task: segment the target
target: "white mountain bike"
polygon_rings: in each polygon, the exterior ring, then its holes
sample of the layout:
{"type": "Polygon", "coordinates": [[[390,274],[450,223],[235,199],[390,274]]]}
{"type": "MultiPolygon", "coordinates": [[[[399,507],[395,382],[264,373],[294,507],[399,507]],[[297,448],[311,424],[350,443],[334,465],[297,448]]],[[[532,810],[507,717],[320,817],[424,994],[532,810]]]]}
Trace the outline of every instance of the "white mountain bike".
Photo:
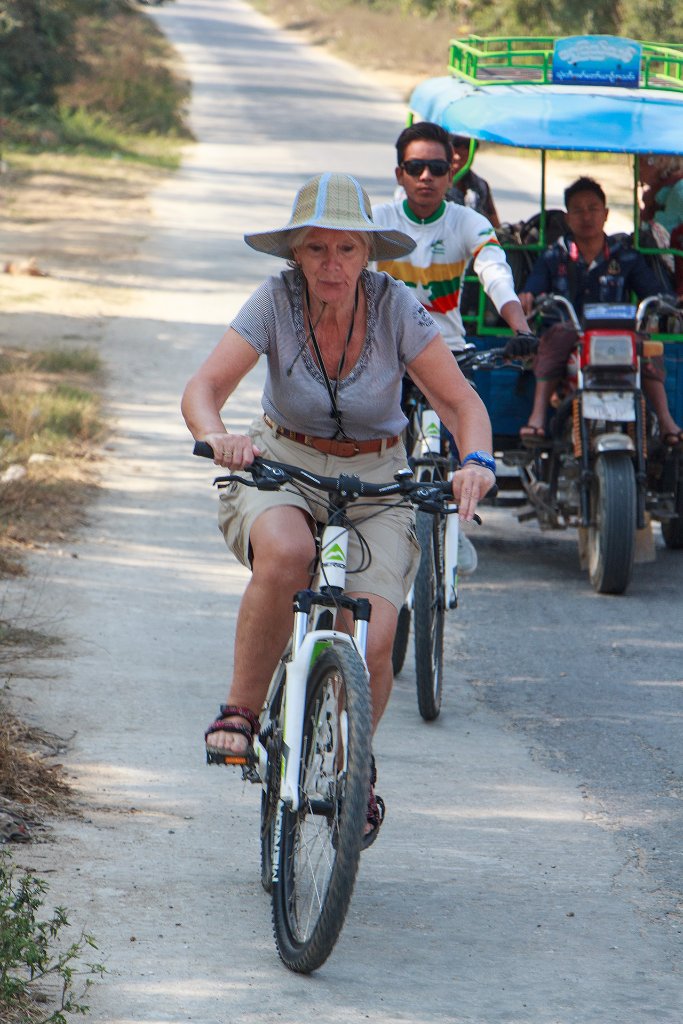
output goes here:
{"type": "MultiPolygon", "coordinates": [[[[416,481],[409,470],[401,471],[394,480],[383,484],[365,483],[353,474],[322,478],[298,467],[257,458],[244,475],[230,474],[214,481],[220,487],[233,482],[265,489],[286,488],[327,492],[328,522],[318,527],[319,587],[295,593],[293,632],[271,681],[250,756],[242,771],[246,780],[261,785],[261,873],[263,887],[271,894],[274,931],[279,955],[289,969],[307,974],[321,966],[330,955],[342,928],[354,886],[363,840],[372,767],[370,689],[365,657],[370,604],[366,599],[353,599],[344,593],[349,530],[359,529],[345,517],[346,506],[363,498],[373,516],[397,503],[386,500],[395,496],[399,504],[408,502],[422,512],[435,514],[456,513],[448,481],[416,481]],[[354,622],[351,633],[335,628],[336,618],[349,615],[354,622]]],[[[194,453],[212,457],[210,446],[198,441],[194,453]]],[[[229,757],[210,753],[209,763],[229,763],[229,757]]]]}
{"type": "MultiPolygon", "coordinates": [[[[395,676],[402,671],[407,651],[412,620],[414,639],[414,662],[419,713],[425,721],[433,721],[439,716],[442,705],[444,640],[446,613],[458,606],[458,558],[460,537],[458,516],[448,515],[452,509],[428,516],[418,510],[416,530],[421,549],[421,558],[414,585],[400,611],[392,654],[392,663],[395,676]]],[[[408,421],[405,433],[405,445],[410,465],[418,481],[451,481],[457,461],[452,439],[443,428],[438,416],[414,381],[406,375],[401,405],[408,421]]],[[[477,352],[475,345],[468,345],[464,351],[454,354],[460,368],[488,366],[491,362],[491,352],[477,352]]],[[[479,524],[479,516],[473,518],[479,524]]]]}

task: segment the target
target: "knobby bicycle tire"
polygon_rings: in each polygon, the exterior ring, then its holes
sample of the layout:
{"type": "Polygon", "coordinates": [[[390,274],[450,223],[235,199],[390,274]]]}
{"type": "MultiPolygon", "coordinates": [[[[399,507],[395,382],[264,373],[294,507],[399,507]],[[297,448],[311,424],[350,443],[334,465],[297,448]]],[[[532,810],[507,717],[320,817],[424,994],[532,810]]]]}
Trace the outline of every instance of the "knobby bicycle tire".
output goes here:
{"type": "Polygon", "coordinates": [[[444,599],[443,595],[445,518],[441,516],[418,511],[417,518],[417,534],[421,549],[421,556],[414,587],[413,623],[415,643],[415,664],[418,706],[420,714],[427,722],[437,718],[440,712],[442,696],[444,628],[444,599]]]}
{"type": "Polygon", "coordinates": [[[340,645],[325,650],[312,665],[308,678],[302,759],[300,767],[300,807],[297,812],[280,802],[276,822],[273,855],[276,860],[272,896],[273,922],[277,950],[284,964],[293,971],[307,974],[321,966],[331,953],[343,925],[355,883],[368,804],[371,744],[371,709],[367,675],[360,656],[349,646],[340,645]]]}
{"type": "Polygon", "coordinates": [[[286,669],[285,661],[281,661],[277,670],[280,676],[268,719],[261,727],[261,741],[266,743],[267,761],[266,775],[263,785],[261,799],[260,843],[261,847],[261,885],[267,893],[271,893],[273,868],[272,852],[274,839],[274,831],[279,795],[280,768],[282,737],[282,729],[281,712],[284,676],[286,669]]]}
{"type": "Polygon", "coordinates": [[[399,675],[404,665],[406,655],[408,646],[411,617],[411,611],[408,605],[404,604],[399,611],[395,636],[392,651],[392,669],[395,676],[399,675]]]}

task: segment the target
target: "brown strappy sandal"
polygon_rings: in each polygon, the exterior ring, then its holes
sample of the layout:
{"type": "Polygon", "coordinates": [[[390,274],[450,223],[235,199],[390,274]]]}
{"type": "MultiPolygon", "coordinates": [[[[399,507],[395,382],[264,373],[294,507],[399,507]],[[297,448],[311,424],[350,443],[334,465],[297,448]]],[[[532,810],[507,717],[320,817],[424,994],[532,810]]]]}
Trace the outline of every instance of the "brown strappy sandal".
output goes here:
{"type": "Polygon", "coordinates": [[[208,728],[205,733],[207,764],[223,764],[231,766],[240,766],[254,763],[255,757],[252,745],[253,737],[260,731],[260,723],[258,718],[251,709],[243,706],[235,706],[222,704],[220,708],[220,715],[208,728]],[[208,743],[208,737],[217,732],[224,732],[242,735],[248,740],[248,746],[244,752],[238,753],[215,747],[208,743]],[[244,718],[248,724],[225,721],[234,716],[244,718]]]}

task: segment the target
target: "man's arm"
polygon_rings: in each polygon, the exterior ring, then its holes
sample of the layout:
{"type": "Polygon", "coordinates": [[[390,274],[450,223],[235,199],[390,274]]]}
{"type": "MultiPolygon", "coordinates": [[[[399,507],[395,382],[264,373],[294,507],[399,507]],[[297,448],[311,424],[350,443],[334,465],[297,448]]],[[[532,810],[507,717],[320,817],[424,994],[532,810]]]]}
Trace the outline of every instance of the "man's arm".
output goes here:
{"type": "Polygon", "coordinates": [[[552,277],[547,253],[543,253],[536,260],[522,290],[519,294],[519,299],[526,315],[530,315],[536,296],[552,291],[552,277]]]}
{"type": "Polygon", "coordinates": [[[504,304],[499,311],[501,316],[508,326],[513,330],[520,333],[530,333],[529,325],[526,316],[527,311],[517,299],[504,304]]]}
{"type": "Polygon", "coordinates": [[[515,292],[512,272],[503,249],[490,223],[481,215],[466,208],[467,219],[463,218],[463,228],[467,233],[467,239],[473,259],[473,267],[485,292],[507,324],[515,331],[529,332],[523,309],[515,292]]]}

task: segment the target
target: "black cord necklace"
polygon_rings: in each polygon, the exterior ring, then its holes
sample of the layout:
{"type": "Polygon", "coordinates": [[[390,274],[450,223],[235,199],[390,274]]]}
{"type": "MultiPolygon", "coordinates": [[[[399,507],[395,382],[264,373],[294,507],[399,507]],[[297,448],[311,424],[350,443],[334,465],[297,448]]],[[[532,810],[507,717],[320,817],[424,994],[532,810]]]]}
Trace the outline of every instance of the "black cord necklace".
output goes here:
{"type": "Polygon", "coordinates": [[[306,312],[309,332],[312,345],[330,397],[331,405],[331,416],[337,425],[337,434],[341,434],[345,439],[348,435],[344,431],[341,420],[341,413],[337,405],[337,394],[340,380],[345,364],[348,351],[355,325],[355,320],[359,302],[359,281],[356,286],[354,303],[350,325],[337,368],[336,378],[333,387],[325,367],[322,355],[311,318],[308,284],[306,282],[305,291],[306,312]]]}

